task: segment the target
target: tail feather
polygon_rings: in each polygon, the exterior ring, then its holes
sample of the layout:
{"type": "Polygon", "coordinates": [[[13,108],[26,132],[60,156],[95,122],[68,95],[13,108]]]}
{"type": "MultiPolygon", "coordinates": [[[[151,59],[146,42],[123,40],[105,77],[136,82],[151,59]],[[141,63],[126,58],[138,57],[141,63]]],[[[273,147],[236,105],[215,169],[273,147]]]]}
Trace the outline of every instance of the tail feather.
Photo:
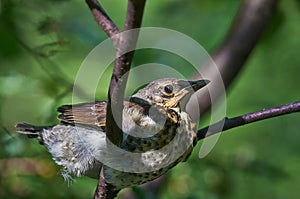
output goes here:
{"type": "Polygon", "coordinates": [[[27,135],[30,138],[38,138],[38,139],[41,143],[41,137],[40,133],[44,130],[43,129],[51,128],[47,126],[36,126],[26,123],[17,123],[15,127],[20,130],[17,130],[18,133],[27,135]]]}

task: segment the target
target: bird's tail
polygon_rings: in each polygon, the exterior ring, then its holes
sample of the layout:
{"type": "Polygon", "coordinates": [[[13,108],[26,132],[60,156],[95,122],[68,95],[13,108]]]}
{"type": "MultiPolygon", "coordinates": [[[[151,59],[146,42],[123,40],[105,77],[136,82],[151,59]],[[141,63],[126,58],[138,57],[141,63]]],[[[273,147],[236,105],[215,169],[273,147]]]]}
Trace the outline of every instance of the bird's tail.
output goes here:
{"type": "Polygon", "coordinates": [[[30,138],[37,138],[41,143],[42,145],[41,138],[41,133],[43,130],[44,129],[51,128],[48,126],[36,126],[26,123],[19,123],[15,126],[18,130],[16,131],[21,134],[27,135],[30,138]]]}

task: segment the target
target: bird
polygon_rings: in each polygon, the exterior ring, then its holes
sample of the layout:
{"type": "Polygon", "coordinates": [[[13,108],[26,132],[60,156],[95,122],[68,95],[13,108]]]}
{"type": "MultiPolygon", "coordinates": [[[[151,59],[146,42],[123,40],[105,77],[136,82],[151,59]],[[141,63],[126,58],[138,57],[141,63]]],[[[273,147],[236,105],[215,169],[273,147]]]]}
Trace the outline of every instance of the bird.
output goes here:
{"type": "Polygon", "coordinates": [[[26,135],[30,138],[34,138],[47,148],[56,163],[62,167],[62,175],[67,179],[77,176],[85,175],[94,178],[99,178],[99,173],[102,166],[106,182],[112,186],[114,190],[119,190],[124,188],[142,184],[158,178],[180,162],[186,161],[197,142],[197,121],[193,121],[185,109],[185,105],[193,93],[197,91],[208,84],[210,81],[205,79],[190,81],[184,79],[170,78],[163,78],[151,82],[146,86],[139,90],[128,99],[123,102],[122,125],[123,139],[119,147],[112,145],[106,137],[106,114],[107,102],[101,101],[60,106],[57,110],[60,114],[57,116],[61,123],[50,126],[40,126],[32,125],[24,122],[16,124],[17,132],[26,135]]]}

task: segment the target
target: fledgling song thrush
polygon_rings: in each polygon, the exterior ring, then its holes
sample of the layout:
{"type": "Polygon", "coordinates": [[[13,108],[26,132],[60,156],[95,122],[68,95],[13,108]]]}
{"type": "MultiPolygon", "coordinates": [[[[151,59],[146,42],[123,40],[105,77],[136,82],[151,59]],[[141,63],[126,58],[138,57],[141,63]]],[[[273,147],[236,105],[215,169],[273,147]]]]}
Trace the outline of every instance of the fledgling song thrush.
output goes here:
{"type": "Polygon", "coordinates": [[[27,135],[32,138],[37,138],[41,144],[45,145],[52,155],[55,162],[63,167],[63,174],[65,177],[72,176],[89,175],[87,176],[98,178],[100,166],[103,164],[105,178],[106,182],[110,184],[117,190],[127,187],[141,184],[154,179],[162,175],[178,163],[186,160],[190,154],[196,142],[196,124],[185,110],[185,103],[194,92],[208,84],[209,80],[186,81],[186,80],[171,78],[164,78],[152,82],[132,96],[128,101],[124,101],[123,118],[122,124],[123,140],[120,148],[116,149],[108,146],[105,133],[106,129],[106,102],[87,103],[74,105],[65,105],[58,108],[58,112],[62,113],[57,117],[61,120],[61,124],[50,126],[39,127],[24,123],[17,124],[18,132],[27,135]]]}

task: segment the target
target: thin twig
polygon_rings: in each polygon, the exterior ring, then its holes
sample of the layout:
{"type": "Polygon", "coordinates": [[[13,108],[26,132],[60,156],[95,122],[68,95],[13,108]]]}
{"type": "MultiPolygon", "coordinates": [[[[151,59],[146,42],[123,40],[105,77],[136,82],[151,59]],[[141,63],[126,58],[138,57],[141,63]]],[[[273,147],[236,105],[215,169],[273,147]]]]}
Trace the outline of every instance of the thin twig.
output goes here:
{"type": "Polygon", "coordinates": [[[284,105],[277,107],[273,107],[268,109],[264,109],[259,111],[247,114],[246,114],[232,118],[226,118],[216,123],[202,129],[198,130],[198,140],[200,140],[212,135],[213,135],[222,131],[222,132],[236,127],[243,126],[243,125],[267,119],[279,116],[293,113],[298,112],[300,112],[300,101],[284,105]],[[223,127],[219,129],[220,125],[223,125],[223,127]]]}
{"type": "MultiPolygon", "coordinates": [[[[96,21],[101,27],[106,34],[107,34],[109,38],[111,38],[115,35],[119,33],[120,33],[120,31],[119,29],[109,17],[102,7],[98,1],[99,0],[86,0],[86,2],[93,14],[96,21]]],[[[114,40],[113,42],[115,43],[114,40]]]]}
{"type": "MultiPolygon", "coordinates": [[[[198,129],[197,135],[198,141],[215,134],[221,132],[247,124],[275,117],[293,113],[300,112],[300,101],[276,107],[268,108],[270,109],[265,109],[258,111],[252,113],[246,114],[232,118],[226,118],[209,126],[203,128],[199,130],[198,129]],[[223,125],[222,129],[219,125],[223,125]]],[[[154,185],[154,189],[158,189],[164,182],[164,180],[162,181],[157,181],[155,185],[152,183],[152,187],[148,189],[152,189],[154,185]]],[[[132,192],[130,192],[124,197],[127,198],[136,198],[132,192]]],[[[146,183],[144,187],[148,185],[146,183]]]]}

